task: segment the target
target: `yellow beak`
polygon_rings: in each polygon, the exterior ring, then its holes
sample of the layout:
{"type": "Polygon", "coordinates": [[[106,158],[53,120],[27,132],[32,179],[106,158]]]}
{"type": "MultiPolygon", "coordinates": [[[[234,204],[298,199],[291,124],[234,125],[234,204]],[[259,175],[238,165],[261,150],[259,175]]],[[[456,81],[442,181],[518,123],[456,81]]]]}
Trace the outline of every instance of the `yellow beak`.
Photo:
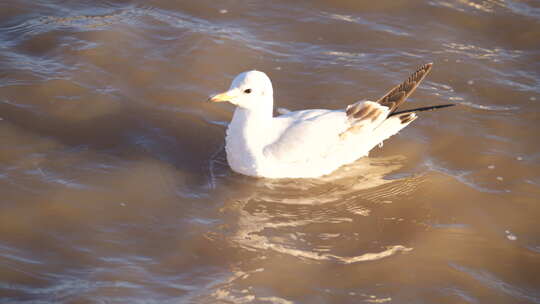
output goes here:
{"type": "Polygon", "coordinates": [[[236,98],[237,94],[238,93],[233,90],[231,90],[229,91],[211,96],[208,100],[210,102],[226,102],[226,101],[230,102],[236,98]]]}

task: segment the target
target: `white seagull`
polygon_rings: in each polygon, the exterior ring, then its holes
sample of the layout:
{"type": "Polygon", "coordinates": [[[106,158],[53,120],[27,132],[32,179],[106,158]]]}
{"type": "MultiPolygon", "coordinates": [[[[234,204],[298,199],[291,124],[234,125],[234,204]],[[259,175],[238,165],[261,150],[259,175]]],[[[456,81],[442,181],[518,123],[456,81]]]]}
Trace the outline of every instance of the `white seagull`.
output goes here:
{"type": "Polygon", "coordinates": [[[416,88],[432,68],[432,63],[422,66],[401,84],[395,87],[377,101],[362,100],[349,105],[344,109],[335,110],[321,109],[313,109],[298,111],[289,111],[282,115],[273,117],[273,91],[271,81],[265,73],[258,71],[244,72],[235,77],[228,91],[210,97],[208,101],[215,102],[227,101],[237,107],[227,130],[226,141],[227,160],[233,171],[249,176],[273,178],[314,178],[329,174],[342,166],[367,155],[370,150],[405,127],[417,118],[416,112],[451,106],[450,104],[399,111],[395,111],[416,88]]]}

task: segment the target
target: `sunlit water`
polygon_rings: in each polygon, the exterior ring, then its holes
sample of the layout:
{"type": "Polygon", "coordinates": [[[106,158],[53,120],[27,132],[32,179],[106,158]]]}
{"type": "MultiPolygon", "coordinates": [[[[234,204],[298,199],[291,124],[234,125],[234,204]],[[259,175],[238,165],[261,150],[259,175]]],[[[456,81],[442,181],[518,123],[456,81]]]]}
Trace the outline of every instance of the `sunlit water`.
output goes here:
{"type": "Polygon", "coordinates": [[[540,186],[540,4],[533,0],[355,1],[52,1],[8,0],[0,3],[0,303],[540,303],[540,230],[538,225],[540,186]],[[340,108],[362,98],[378,98],[422,64],[434,61],[433,71],[409,101],[409,107],[453,102],[460,106],[423,114],[417,121],[363,159],[325,178],[302,180],[256,179],[235,174],[227,166],[223,151],[224,130],[233,110],[230,106],[204,104],[209,94],[226,89],[235,74],[252,68],[266,71],[274,81],[277,106],[291,109],[340,108]]]}

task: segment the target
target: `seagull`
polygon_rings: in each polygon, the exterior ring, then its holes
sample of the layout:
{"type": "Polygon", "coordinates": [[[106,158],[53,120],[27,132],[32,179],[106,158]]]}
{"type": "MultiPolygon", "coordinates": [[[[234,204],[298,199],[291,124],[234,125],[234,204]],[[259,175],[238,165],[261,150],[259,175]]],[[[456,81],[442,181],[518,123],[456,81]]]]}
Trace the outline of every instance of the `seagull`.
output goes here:
{"type": "Polygon", "coordinates": [[[228,102],[236,106],[233,117],[227,129],[225,149],[228,163],[233,171],[247,176],[270,178],[315,178],[327,175],[344,165],[351,163],[368,154],[370,150],[413,122],[417,117],[417,112],[447,107],[455,104],[448,104],[397,111],[398,107],[413,93],[432,68],[432,63],[423,65],[401,84],[395,87],[377,101],[361,100],[349,105],[344,109],[333,110],[325,109],[312,109],[297,111],[281,111],[282,115],[273,117],[273,90],[270,78],[263,72],[255,70],[244,72],[235,77],[228,91],[209,97],[208,102],[228,102]]]}

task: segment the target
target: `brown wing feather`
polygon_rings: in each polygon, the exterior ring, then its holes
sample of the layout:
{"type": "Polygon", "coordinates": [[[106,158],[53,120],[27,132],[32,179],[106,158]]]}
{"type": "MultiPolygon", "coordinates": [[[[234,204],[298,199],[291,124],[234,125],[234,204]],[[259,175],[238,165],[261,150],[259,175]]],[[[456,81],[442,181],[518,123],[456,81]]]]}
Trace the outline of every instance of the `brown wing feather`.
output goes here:
{"type": "Polygon", "coordinates": [[[423,79],[424,79],[431,69],[432,67],[432,63],[428,63],[423,65],[401,84],[395,87],[377,101],[380,105],[386,106],[390,109],[390,113],[394,112],[415,90],[423,79]]]}

